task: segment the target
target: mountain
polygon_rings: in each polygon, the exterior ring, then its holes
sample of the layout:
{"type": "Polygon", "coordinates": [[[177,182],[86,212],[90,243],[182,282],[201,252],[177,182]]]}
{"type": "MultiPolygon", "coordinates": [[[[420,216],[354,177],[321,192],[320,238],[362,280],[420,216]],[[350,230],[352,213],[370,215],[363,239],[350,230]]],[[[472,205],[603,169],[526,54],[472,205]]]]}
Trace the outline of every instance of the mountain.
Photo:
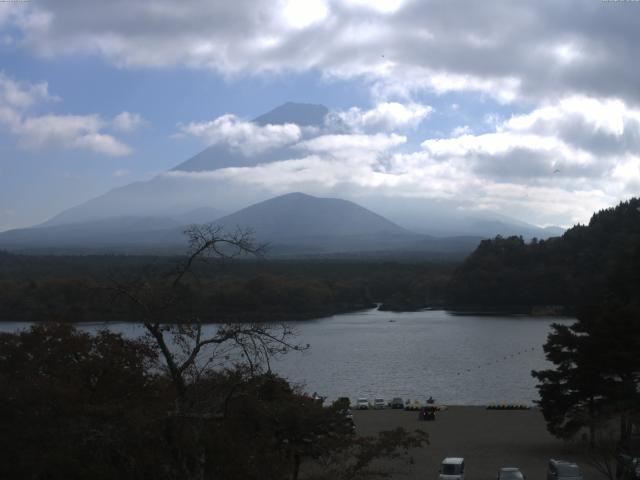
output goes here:
{"type": "Polygon", "coordinates": [[[184,245],[183,226],[177,221],[172,219],[151,217],[134,217],[130,216],[95,220],[71,224],[43,226],[11,230],[0,234],[0,248],[19,250],[49,249],[54,250],[60,249],[95,250],[130,247],[141,248],[164,247],[184,245]]]}
{"type": "Polygon", "coordinates": [[[446,200],[394,197],[371,197],[361,199],[362,205],[375,211],[398,224],[414,232],[440,237],[465,236],[492,238],[498,235],[506,236],[521,235],[527,239],[535,238],[544,239],[564,233],[564,229],[557,227],[541,228],[509,216],[486,210],[477,211],[460,209],[455,199],[446,200]]]}
{"type": "Polygon", "coordinates": [[[171,218],[181,225],[210,223],[225,215],[222,210],[212,207],[201,207],[182,213],[173,215],[171,218]]]}
{"type": "MultiPolygon", "coordinates": [[[[299,156],[300,152],[288,146],[254,154],[247,156],[240,151],[221,144],[216,144],[207,148],[175,167],[166,174],[157,176],[147,181],[136,182],[120,187],[66,210],[46,221],[43,225],[59,225],[125,216],[154,217],[175,217],[203,207],[214,207],[222,211],[229,212],[272,197],[272,193],[258,187],[240,190],[224,181],[213,178],[205,179],[191,177],[188,173],[195,172],[212,171],[228,167],[249,167],[278,160],[299,156]]],[[[275,124],[296,123],[300,126],[312,126],[321,129],[324,125],[324,118],[329,110],[321,105],[288,102],[254,119],[254,123],[261,124],[270,123],[275,124]]]]}
{"type": "MultiPolygon", "coordinates": [[[[208,171],[229,167],[252,166],[294,157],[300,153],[288,146],[254,154],[247,156],[240,151],[223,144],[217,144],[211,146],[184,162],[174,167],[172,171],[185,171],[189,172],[208,171]]],[[[263,126],[268,124],[277,125],[292,123],[302,127],[314,127],[321,130],[325,125],[325,118],[329,111],[327,107],[320,105],[288,102],[252,120],[255,124],[263,126]]]]}
{"type": "MultiPolygon", "coordinates": [[[[482,238],[475,237],[438,238],[413,233],[383,217],[351,201],[333,198],[320,198],[300,193],[291,193],[263,201],[217,219],[215,223],[232,232],[239,228],[251,230],[258,244],[267,244],[267,255],[273,257],[294,257],[355,255],[382,258],[414,258],[448,260],[463,258],[475,248],[482,238]]],[[[119,217],[60,225],[39,226],[0,233],[0,248],[24,251],[38,251],[128,252],[179,253],[185,251],[186,239],[183,232],[191,220],[214,217],[216,210],[203,209],[175,218],[147,217],[119,217]]]]}
{"type": "MultiPolygon", "coordinates": [[[[164,218],[181,224],[209,222],[229,213],[269,199],[273,196],[272,190],[255,181],[245,182],[241,175],[231,181],[223,169],[229,167],[252,167],[285,159],[299,158],[304,152],[292,145],[247,155],[227,145],[214,144],[173,168],[147,181],[136,182],[117,188],[64,211],[44,222],[41,226],[58,226],[120,218],[164,218]]],[[[357,196],[358,204],[384,217],[398,226],[416,233],[441,237],[493,237],[497,235],[522,235],[526,238],[545,238],[562,233],[561,229],[543,229],[496,213],[459,210],[457,202],[414,198],[394,198],[372,194],[357,196]]],[[[301,127],[302,141],[324,133],[337,133],[341,128],[326,120],[329,110],[321,105],[288,102],[254,119],[256,125],[295,123],[301,127]]],[[[322,195],[332,195],[328,190],[317,192],[322,195]]],[[[345,195],[340,195],[346,200],[355,200],[345,195]]],[[[245,175],[256,175],[255,171],[249,171],[245,175]]]]}
{"type": "Polygon", "coordinates": [[[329,113],[329,109],[323,105],[288,102],[254,119],[253,122],[259,125],[265,125],[269,124],[278,125],[289,123],[294,123],[301,127],[306,127],[310,126],[317,127],[323,127],[326,115],[329,113]]]}
{"type": "Polygon", "coordinates": [[[290,240],[314,237],[340,237],[362,235],[411,235],[409,232],[383,217],[352,202],[333,198],[319,198],[300,193],[290,193],[250,206],[230,215],[220,218],[216,222],[228,229],[236,227],[250,228],[258,239],[267,241],[280,240],[290,240]]]}

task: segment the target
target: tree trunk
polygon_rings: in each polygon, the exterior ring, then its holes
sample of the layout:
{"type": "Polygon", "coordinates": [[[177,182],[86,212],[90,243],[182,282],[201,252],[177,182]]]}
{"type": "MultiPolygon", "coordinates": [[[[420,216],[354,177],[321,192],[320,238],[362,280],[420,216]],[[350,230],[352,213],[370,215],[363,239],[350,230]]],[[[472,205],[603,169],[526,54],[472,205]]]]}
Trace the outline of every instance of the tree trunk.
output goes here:
{"type": "Polygon", "coordinates": [[[299,454],[295,453],[293,458],[294,462],[293,474],[292,475],[292,480],[297,480],[298,478],[300,465],[301,461],[300,456],[299,454]]]}

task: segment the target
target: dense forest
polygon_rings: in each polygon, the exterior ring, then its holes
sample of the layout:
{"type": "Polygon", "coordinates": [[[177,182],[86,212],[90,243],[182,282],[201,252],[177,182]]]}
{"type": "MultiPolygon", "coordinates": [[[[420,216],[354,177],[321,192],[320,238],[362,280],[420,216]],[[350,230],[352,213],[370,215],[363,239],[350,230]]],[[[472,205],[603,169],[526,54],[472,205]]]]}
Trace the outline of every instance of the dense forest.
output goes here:
{"type": "Polygon", "coordinates": [[[484,240],[475,251],[456,269],[448,286],[449,303],[458,307],[477,308],[543,309],[571,312],[578,306],[595,302],[613,293],[624,304],[637,298],[640,285],[640,199],[636,198],[593,214],[588,225],[577,225],[567,231],[562,237],[526,242],[520,237],[503,238],[499,236],[492,240],[484,240]]]}
{"type": "MultiPolygon", "coordinates": [[[[267,260],[253,257],[231,260],[198,259],[181,293],[183,299],[173,316],[197,316],[204,321],[262,321],[298,320],[373,307],[377,302],[384,309],[402,311],[431,307],[445,307],[458,310],[497,311],[517,311],[525,313],[574,313],[577,307],[614,293],[622,303],[636,298],[640,282],[640,199],[632,199],[615,207],[594,213],[588,225],[576,225],[560,237],[527,242],[521,237],[500,237],[482,241],[474,252],[461,264],[429,262],[407,262],[376,260],[267,260]]],[[[114,285],[145,279],[151,283],[160,282],[175,269],[183,257],[116,255],[24,255],[0,252],[0,321],[36,320],[49,319],[68,321],[134,320],[130,306],[114,297],[114,285]]]]}
{"type": "MultiPolygon", "coordinates": [[[[407,310],[443,304],[445,291],[453,266],[448,264],[422,262],[413,264],[396,262],[371,261],[283,261],[245,258],[232,261],[200,260],[193,267],[193,273],[182,290],[179,311],[167,312],[177,318],[181,316],[197,316],[204,321],[261,321],[299,320],[372,307],[378,302],[388,309],[407,310]]],[[[113,255],[77,256],[40,256],[18,255],[0,252],[0,321],[35,320],[84,321],[135,320],[127,302],[121,302],[113,292],[116,285],[142,279],[158,283],[175,269],[181,258],[113,255]]]]}

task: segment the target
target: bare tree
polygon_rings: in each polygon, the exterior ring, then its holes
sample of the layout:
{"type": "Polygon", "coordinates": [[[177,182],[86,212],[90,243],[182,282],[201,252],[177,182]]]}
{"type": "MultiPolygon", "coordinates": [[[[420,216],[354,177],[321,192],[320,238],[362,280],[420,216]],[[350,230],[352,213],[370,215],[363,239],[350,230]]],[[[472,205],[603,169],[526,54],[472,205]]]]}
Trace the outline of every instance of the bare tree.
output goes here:
{"type": "Polygon", "coordinates": [[[230,323],[204,326],[199,317],[172,318],[171,315],[180,315],[179,307],[184,295],[184,287],[187,279],[199,280],[194,270],[197,263],[209,257],[225,260],[248,255],[259,256],[263,254],[264,247],[256,244],[251,232],[239,229],[232,233],[226,233],[220,225],[193,225],[184,232],[188,238],[189,249],[186,257],[163,279],[142,277],[126,282],[114,281],[113,288],[117,295],[128,299],[135,307],[147,333],[160,352],[177,393],[178,407],[183,409],[189,382],[208,369],[235,361],[244,364],[254,373],[263,369],[270,370],[270,358],[294,350],[303,350],[309,347],[293,343],[293,330],[285,324],[249,323],[230,323]]]}
{"type": "Polygon", "coordinates": [[[270,369],[270,358],[294,350],[302,350],[306,348],[292,342],[293,330],[285,324],[249,323],[232,323],[204,325],[198,316],[184,316],[187,281],[199,282],[194,268],[208,257],[223,260],[249,255],[261,256],[264,248],[256,244],[250,231],[237,229],[234,233],[226,233],[222,227],[214,225],[195,225],[185,230],[189,246],[188,255],[167,275],[142,276],[126,282],[113,281],[113,289],[117,297],[128,299],[136,309],[150,341],[159,351],[175,391],[175,411],[169,413],[166,419],[165,438],[170,447],[179,478],[202,480],[205,476],[207,451],[203,441],[207,428],[212,428],[210,419],[224,410],[224,403],[209,394],[201,395],[198,390],[198,379],[218,367],[239,366],[253,374],[270,369]]]}
{"type": "Polygon", "coordinates": [[[586,455],[587,463],[604,476],[610,480],[616,480],[616,463],[618,451],[618,444],[617,433],[613,430],[601,428],[589,441],[584,441],[582,446],[586,455]]]}

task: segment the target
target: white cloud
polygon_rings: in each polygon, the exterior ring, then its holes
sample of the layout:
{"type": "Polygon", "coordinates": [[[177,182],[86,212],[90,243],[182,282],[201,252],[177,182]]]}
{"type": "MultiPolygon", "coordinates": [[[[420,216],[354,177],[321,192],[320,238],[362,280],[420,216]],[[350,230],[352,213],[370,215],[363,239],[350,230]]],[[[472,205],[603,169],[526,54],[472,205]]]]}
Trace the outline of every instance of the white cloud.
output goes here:
{"type": "Polygon", "coordinates": [[[144,119],[140,114],[124,111],[117,115],[116,115],[112,121],[113,128],[126,133],[130,133],[136,130],[147,122],[144,119]]]}
{"type": "Polygon", "coordinates": [[[399,10],[405,1],[403,0],[345,0],[345,4],[349,7],[355,7],[368,9],[372,9],[381,13],[391,14],[399,10]]]}
{"type": "Polygon", "coordinates": [[[131,148],[109,135],[97,133],[89,133],[80,135],[70,144],[82,148],[94,151],[96,153],[104,154],[112,156],[123,156],[131,154],[132,152],[131,148]]]}
{"type": "Polygon", "coordinates": [[[572,96],[562,99],[556,103],[538,108],[531,113],[514,116],[504,124],[504,128],[516,131],[534,131],[546,134],[551,134],[560,130],[566,130],[569,123],[578,123],[581,131],[591,134],[598,132],[620,138],[628,128],[637,130],[640,119],[640,110],[627,106],[621,99],[601,99],[582,96],[572,96]]]}
{"type": "Polygon", "coordinates": [[[193,179],[223,181],[231,185],[265,189],[275,194],[297,190],[326,195],[337,194],[355,198],[367,196],[449,200],[470,209],[493,210],[542,225],[558,224],[565,225],[587,221],[592,212],[610,205],[638,191],[640,187],[640,132],[639,111],[620,101],[570,97],[497,123],[490,133],[473,134],[459,129],[455,136],[425,140],[420,151],[405,153],[393,153],[393,148],[406,142],[404,136],[379,134],[323,135],[297,143],[298,157],[250,167],[220,169],[212,172],[173,172],[167,175],[193,179]]]}
{"type": "Polygon", "coordinates": [[[305,28],[323,20],[329,15],[329,8],[327,4],[324,0],[285,0],[282,8],[282,12],[287,24],[292,27],[299,29],[305,28]]]}
{"type": "Polygon", "coordinates": [[[333,113],[341,122],[357,132],[363,131],[374,130],[392,131],[408,128],[415,128],[433,111],[432,107],[416,103],[403,104],[396,102],[384,102],[369,110],[363,110],[357,107],[353,107],[346,111],[333,113]]]}
{"type": "Polygon", "coordinates": [[[407,137],[395,134],[388,135],[384,134],[367,135],[357,134],[339,134],[337,135],[323,135],[298,143],[295,148],[303,149],[314,152],[331,152],[334,154],[340,154],[344,152],[348,155],[353,156],[353,150],[365,153],[371,151],[384,151],[407,142],[407,137]]]}
{"type": "Polygon", "coordinates": [[[36,84],[22,84],[12,79],[2,72],[0,72],[0,104],[10,108],[23,109],[30,107],[36,103],[42,101],[50,101],[57,100],[57,97],[51,96],[48,91],[48,86],[47,82],[43,82],[36,84]]]}
{"type": "Polygon", "coordinates": [[[524,183],[534,183],[546,180],[557,181],[571,179],[594,183],[604,183],[617,164],[627,162],[630,157],[640,161],[640,110],[629,106],[618,99],[598,99],[581,96],[572,96],[497,123],[495,132],[478,135],[467,134],[444,139],[429,139],[422,143],[423,148],[432,158],[448,160],[457,159],[464,161],[479,175],[493,175],[497,177],[519,177],[524,183]]]}
{"type": "Polygon", "coordinates": [[[451,137],[456,137],[473,133],[471,128],[467,125],[462,125],[464,126],[458,126],[454,128],[451,132],[451,137]]]}
{"type": "Polygon", "coordinates": [[[133,150],[112,136],[100,132],[108,125],[98,114],[86,115],[60,115],[52,114],[36,115],[30,114],[30,108],[44,101],[58,100],[49,94],[47,83],[29,84],[16,81],[0,73],[0,126],[4,126],[9,132],[18,137],[21,147],[32,149],[38,149],[51,146],[72,149],[83,149],[111,156],[121,156],[130,154],[133,150]]]}
{"type": "Polygon", "coordinates": [[[262,126],[243,120],[232,114],[225,114],[211,121],[205,122],[193,122],[179,126],[181,133],[201,138],[210,144],[225,144],[241,152],[245,155],[250,155],[285,146],[297,142],[301,137],[301,128],[294,124],[274,125],[269,124],[262,126]]]}

